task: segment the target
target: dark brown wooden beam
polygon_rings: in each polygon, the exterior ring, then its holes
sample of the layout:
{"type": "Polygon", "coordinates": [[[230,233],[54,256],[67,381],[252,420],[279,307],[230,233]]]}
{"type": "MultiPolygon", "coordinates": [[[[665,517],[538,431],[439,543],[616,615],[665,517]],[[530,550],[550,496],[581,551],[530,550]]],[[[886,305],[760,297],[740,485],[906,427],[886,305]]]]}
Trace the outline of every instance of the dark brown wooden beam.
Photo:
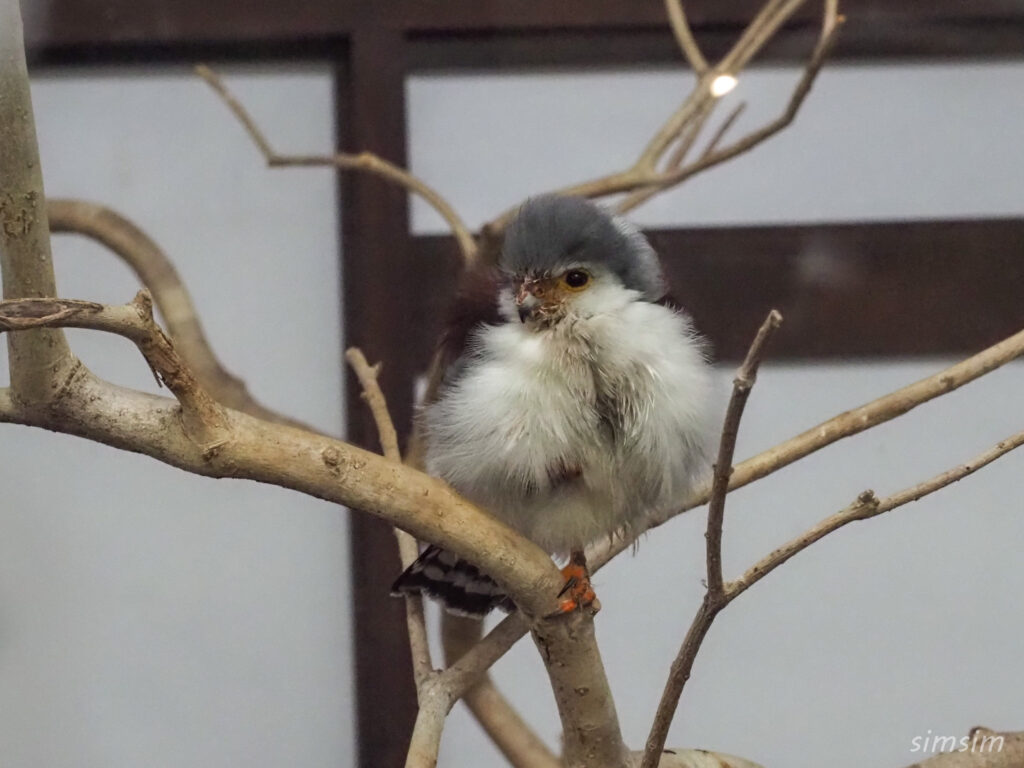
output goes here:
{"type": "Polygon", "coordinates": [[[204,43],[232,44],[269,41],[311,41],[348,35],[355,25],[353,3],[339,0],[304,0],[295,4],[275,0],[52,0],[37,2],[23,0],[27,43],[34,49],[141,44],[153,48],[204,43]]]}
{"type": "MultiPolygon", "coordinates": [[[[344,337],[346,346],[359,345],[370,361],[384,363],[379,380],[403,443],[411,428],[413,383],[417,369],[405,349],[413,321],[408,306],[419,298],[419,286],[411,279],[407,195],[402,189],[371,175],[348,173],[341,179],[344,337]]],[[[358,765],[364,768],[397,768],[402,765],[417,710],[403,602],[389,597],[389,585],[401,571],[391,527],[372,516],[354,512],[350,522],[355,670],[359,748],[358,765]]],[[[339,128],[346,150],[368,150],[402,166],[406,163],[404,80],[404,38],[400,32],[384,28],[362,28],[350,41],[349,65],[339,80],[339,128]]],[[[348,440],[379,451],[377,432],[354,377],[349,372],[347,388],[348,440]]]]}
{"type": "MultiPolygon", "coordinates": [[[[257,0],[51,0],[47,3],[25,3],[29,44],[39,60],[124,60],[125,52],[137,59],[181,57],[197,46],[270,46],[297,51],[343,40],[362,27],[388,27],[419,41],[451,41],[450,55],[419,52],[410,65],[447,66],[545,65],[565,63],[590,66],[679,61],[670,38],[662,0],[397,0],[373,6],[354,0],[310,0],[297,4],[257,0]],[[489,61],[480,45],[496,45],[494,58],[489,61]]],[[[848,20],[835,57],[961,57],[1024,56],[1024,4],[1018,0],[846,0],[841,4],[848,20]]],[[[686,5],[699,39],[712,55],[725,48],[761,5],[761,0],[692,0],[686,5]]],[[[767,58],[796,58],[805,55],[821,5],[809,1],[766,54],[767,58]]]]}
{"type": "MultiPolygon", "coordinates": [[[[387,11],[380,11],[393,19],[391,23],[413,32],[434,31],[448,33],[475,31],[509,31],[531,29],[634,29],[662,27],[667,23],[663,0],[560,0],[556,3],[549,0],[404,0],[389,4],[387,11]]],[[[1017,0],[901,0],[841,0],[841,11],[849,18],[869,18],[879,23],[899,24],[932,22],[957,23],[983,21],[1005,22],[1024,17],[1024,6],[1017,0]]],[[[722,26],[737,28],[746,25],[763,5],[763,0],[689,0],[686,4],[688,17],[695,28],[722,26]]],[[[795,22],[806,22],[820,15],[821,2],[809,2],[794,15],[795,22]]]]}
{"type": "MultiPolygon", "coordinates": [[[[634,29],[554,30],[532,30],[524,32],[474,32],[455,34],[418,34],[412,37],[410,69],[418,71],[584,68],[626,69],[653,65],[686,67],[674,38],[666,26],[634,29]]],[[[884,60],[891,62],[969,60],[975,61],[1017,59],[1024,56],[1024,21],[1014,24],[979,24],[923,23],[906,26],[873,23],[862,19],[848,20],[827,65],[884,60]]],[[[820,31],[812,24],[798,24],[781,31],[759,54],[754,64],[782,64],[803,62],[813,48],[820,31]]],[[[713,61],[727,52],[736,38],[734,28],[716,27],[696,31],[704,54],[713,61]]]]}
{"type": "MultiPolygon", "coordinates": [[[[716,359],[741,359],[755,330],[772,307],[782,311],[786,324],[771,345],[774,359],[840,359],[960,355],[976,351],[1024,328],[1024,259],[1019,251],[1024,240],[1024,219],[977,220],[660,230],[647,232],[665,263],[674,295],[692,316],[699,330],[711,339],[716,359]]],[[[417,335],[408,345],[422,366],[449,301],[459,260],[449,237],[417,237],[414,246],[425,305],[418,310],[417,335]]]]}

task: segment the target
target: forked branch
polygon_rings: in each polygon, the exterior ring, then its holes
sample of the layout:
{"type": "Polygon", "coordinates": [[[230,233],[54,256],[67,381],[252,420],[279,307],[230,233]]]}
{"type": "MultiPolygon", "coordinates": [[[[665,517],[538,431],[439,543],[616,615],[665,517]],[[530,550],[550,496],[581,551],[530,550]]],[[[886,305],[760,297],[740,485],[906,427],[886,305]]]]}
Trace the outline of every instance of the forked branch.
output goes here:
{"type": "Polygon", "coordinates": [[[172,262],[157,244],[135,224],[108,207],[83,200],[51,199],[46,201],[51,233],[80,235],[101,244],[117,256],[135,273],[143,287],[148,290],[165,323],[176,350],[207,392],[222,405],[266,420],[316,432],[314,428],[262,405],[249,392],[244,381],[227,370],[217,357],[208,341],[190,294],[172,262]]]}
{"type": "MultiPolygon", "coordinates": [[[[684,55],[698,75],[691,93],[654,134],[631,166],[606,175],[560,188],[554,193],[598,198],[621,193],[630,193],[619,205],[620,213],[632,209],[659,193],[675,186],[697,174],[746,152],[785,128],[792,122],[804,101],[835,42],[844,19],[837,13],[837,0],[824,0],[820,35],[782,115],[767,124],[724,146],[718,146],[738,115],[730,115],[702,153],[692,162],[683,162],[702,128],[721,99],[713,92],[712,83],[724,74],[735,78],[806,0],[768,0],[728,53],[713,66],[707,64],[692,34],[680,0],[665,0],[673,31],[684,55]]],[[[484,235],[493,238],[499,237],[516,211],[511,208],[484,226],[484,235]]]]}
{"type": "Polygon", "coordinates": [[[206,65],[197,65],[194,70],[220,97],[240,122],[265,159],[269,167],[309,166],[323,166],[372,174],[398,185],[419,196],[438,212],[448,225],[458,245],[465,264],[470,265],[475,261],[477,253],[476,245],[468,228],[450,203],[438,192],[423,181],[406,170],[370,152],[362,152],[357,154],[339,153],[320,155],[284,155],[276,152],[245,107],[230,91],[219,76],[206,65]]]}

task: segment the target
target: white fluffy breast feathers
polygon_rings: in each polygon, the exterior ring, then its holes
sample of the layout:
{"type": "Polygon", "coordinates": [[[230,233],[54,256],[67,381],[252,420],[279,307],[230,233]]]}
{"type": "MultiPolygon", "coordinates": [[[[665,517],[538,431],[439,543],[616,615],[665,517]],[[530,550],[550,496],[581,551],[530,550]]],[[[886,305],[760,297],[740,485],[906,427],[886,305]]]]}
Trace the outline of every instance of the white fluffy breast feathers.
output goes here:
{"type": "Polygon", "coordinates": [[[584,306],[587,310],[541,330],[511,320],[499,325],[479,325],[457,367],[458,373],[423,412],[429,470],[549,551],[565,551],[623,529],[650,513],[680,502],[706,469],[710,435],[711,383],[701,344],[685,316],[620,285],[595,289],[584,306]]]}

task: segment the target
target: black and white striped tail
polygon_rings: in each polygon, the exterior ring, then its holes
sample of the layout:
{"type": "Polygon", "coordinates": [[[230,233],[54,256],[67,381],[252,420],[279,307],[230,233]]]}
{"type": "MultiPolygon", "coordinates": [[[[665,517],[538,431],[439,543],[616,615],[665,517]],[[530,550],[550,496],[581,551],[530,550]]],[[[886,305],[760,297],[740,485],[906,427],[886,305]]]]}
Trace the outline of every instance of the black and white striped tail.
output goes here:
{"type": "Polygon", "coordinates": [[[405,572],[393,584],[391,593],[395,596],[412,593],[426,594],[440,601],[449,612],[470,617],[482,617],[496,607],[506,611],[514,610],[514,604],[501,590],[496,582],[473,565],[435,546],[429,546],[405,572]]]}

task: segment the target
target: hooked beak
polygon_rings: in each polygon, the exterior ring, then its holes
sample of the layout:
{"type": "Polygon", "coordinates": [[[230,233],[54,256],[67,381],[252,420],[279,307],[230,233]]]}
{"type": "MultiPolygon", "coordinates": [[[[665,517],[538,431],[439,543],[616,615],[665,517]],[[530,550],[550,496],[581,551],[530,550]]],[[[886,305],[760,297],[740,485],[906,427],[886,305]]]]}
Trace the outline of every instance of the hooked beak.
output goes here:
{"type": "Polygon", "coordinates": [[[533,280],[525,280],[518,288],[515,297],[515,302],[520,320],[523,324],[529,318],[541,303],[533,291],[535,285],[533,280]]]}

